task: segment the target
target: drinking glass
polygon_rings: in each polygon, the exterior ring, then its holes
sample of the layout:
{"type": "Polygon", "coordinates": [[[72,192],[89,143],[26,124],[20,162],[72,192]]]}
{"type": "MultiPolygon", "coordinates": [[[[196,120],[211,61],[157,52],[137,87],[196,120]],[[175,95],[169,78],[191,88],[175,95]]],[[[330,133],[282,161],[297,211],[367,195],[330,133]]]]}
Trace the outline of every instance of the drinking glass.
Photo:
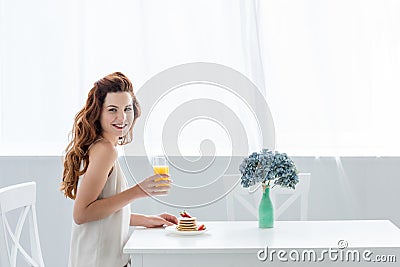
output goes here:
{"type": "MultiPolygon", "coordinates": [[[[154,156],[152,160],[152,165],[154,173],[155,174],[165,174],[169,175],[169,167],[166,158],[163,156],[154,156]]],[[[155,181],[165,180],[169,180],[169,177],[159,177],[161,178],[157,178],[155,181]]]]}

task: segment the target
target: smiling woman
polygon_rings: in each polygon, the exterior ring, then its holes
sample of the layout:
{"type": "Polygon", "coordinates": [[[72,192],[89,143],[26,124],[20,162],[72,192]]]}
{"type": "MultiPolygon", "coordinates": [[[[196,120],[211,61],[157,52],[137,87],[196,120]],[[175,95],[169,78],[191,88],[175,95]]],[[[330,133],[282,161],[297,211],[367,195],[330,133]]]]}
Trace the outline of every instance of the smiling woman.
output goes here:
{"type": "Polygon", "coordinates": [[[126,76],[119,72],[116,72],[105,77],[96,82],[88,94],[88,98],[85,107],[75,116],[75,120],[72,132],[72,139],[67,148],[64,165],[64,171],[62,189],[68,197],[74,199],[77,188],[78,177],[86,172],[89,162],[89,157],[88,150],[95,141],[101,138],[109,139],[114,145],[118,144],[123,145],[132,142],[132,128],[136,120],[140,115],[140,107],[133,92],[132,85],[126,76]],[[121,125],[129,121],[130,127],[120,127],[121,125]],[[80,170],[81,163],[83,163],[83,170],[80,170]]]}
{"type": "Polygon", "coordinates": [[[132,84],[126,76],[119,72],[115,72],[94,83],[94,87],[90,90],[86,104],[76,116],[72,132],[72,139],[66,150],[63,178],[61,185],[61,189],[66,196],[74,200],[72,235],[69,262],[69,267],[90,267],[127,266],[129,259],[128,255],[122,253],[122,249],[128,239],[129,226],[160,227],[164,225],[172,225],[178,221],[175,216],[164,213],[157,216],[147,216],[139,214],[130,214],[130,203],[139,198],[155,195],[164,195],[168,193],[171,180],[167,181],[160,179],[169,175],[156,174],[129,188],[125,177],[118,162],[116,146],[132,142],[132,128],[140,114],[140,108],[133,91],[132,84]]]}

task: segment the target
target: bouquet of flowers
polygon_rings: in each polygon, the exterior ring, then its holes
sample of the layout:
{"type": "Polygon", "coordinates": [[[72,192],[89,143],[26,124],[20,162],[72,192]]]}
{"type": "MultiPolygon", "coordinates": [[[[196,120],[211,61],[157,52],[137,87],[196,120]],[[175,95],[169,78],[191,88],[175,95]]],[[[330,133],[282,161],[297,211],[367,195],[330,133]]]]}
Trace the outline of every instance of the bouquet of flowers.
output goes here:
{"type": "Polygon", "coordinates": [[[294,163],[285,153],[273,152],[267,149],[262,149],[259,153],[255,152],[251,154],[248,158],[245,158],[239,168],[242,175],[241,180],[242,186],[246,188],[254,185],[260,182],[265,186],[277,185],[294,189],[299,180],[297,175],[298,171],[294,163]]]}

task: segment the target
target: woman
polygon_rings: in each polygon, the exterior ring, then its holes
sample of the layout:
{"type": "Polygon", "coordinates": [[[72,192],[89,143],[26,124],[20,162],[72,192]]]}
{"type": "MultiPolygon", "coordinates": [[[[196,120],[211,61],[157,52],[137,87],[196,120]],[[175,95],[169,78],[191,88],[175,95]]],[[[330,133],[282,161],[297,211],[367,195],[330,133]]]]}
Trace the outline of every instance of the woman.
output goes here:
{"type": "Polygon", "coordinates": [[[96,82],[90,91],[84,108],[76,115],[72,132],[72,139],[67,148],[64,163],[63,179],[61,189],[66,196],[74,200],[72,236],[69,263],[69,267],[109,267],[128,266],[129,256],[122,253],[122,249],[128,238],[129,226],[158,227],[177,223],[177,217],[165,213],[158,216],[147,216],[139,214],[130,214],[129,203],[136,199],[152,195],[162,195],[167,194],[170,187],[170,180],[157,179],[168,175],[154,175],[145,179],[135,186],[128,188],[126,180],[118,163],[116,146],[126,144],[132,141],[132,129],[135,122],[140,115],[140,108],[133,91],[132,85],[128,78],[120,72],[116,72],[109,75],[96,82]]]}

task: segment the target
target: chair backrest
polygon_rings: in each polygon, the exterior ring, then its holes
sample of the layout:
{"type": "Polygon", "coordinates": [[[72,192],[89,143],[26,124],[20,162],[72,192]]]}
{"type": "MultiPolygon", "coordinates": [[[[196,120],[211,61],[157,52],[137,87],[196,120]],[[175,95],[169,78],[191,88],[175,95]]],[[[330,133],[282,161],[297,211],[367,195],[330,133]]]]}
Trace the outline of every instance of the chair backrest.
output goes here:
{"type": "Polygon", "coordinates": [[[311,173],[299,173],[299,182],[296,186],[295,190],[289,188],[285,188],[277,186],[273,188],[270,192],[271,192],[271,198],[273,202],[276,206],[275,213],[276,218],[279,218],[298,198],[300,201],[300,220],[307,220],[308,208],[308,198],[310,185],[310,181],[311,173]],[[283,203],[278,206],[276,199],[278,195],[283,195],[288,196],[283,203]]]}
{"type": "MultiPolygon", "coordinates": [[[[243,220],[238,212],[238,204],[242,206],[249,214],[250,212],[251,219],[258,220],[258,208],[262,195],[262,190],[260,184],[249,188],[243,188],[239,183],[238,176],[225,176],[224,179],[225,190],[231,190],[226,196],[226,202],[227,220],[243,220]]],[[[271,191],[271,198],[274,204],[275,218],[276,220],[294,203],[299,199],[300,201],[300,220],[307,220],[308,206],[308,196],[310,185],[310,173],[299,173],[299,182],[296,186],[296,190],[275,186],[271,191]],[[285,195],[285,200],[278,206],[276,200],[279,195],[285,195]]]]}
{"type": "Polygon", "coordinates": [[[36,200],[36,182],[29,182],[6,187],[0,189],[0,265],[6,267],[16,267],[18,252],[21,254],[23,259],[31,266],[40,267],[44,267],[38,232],[35,204],[36,200]],[[20,237],[27,217],[29,222],[28,228],[29,232],[30,248],[30,254],[20,243],[20,237]],[[7,218],[7,213],[17,209],[21,209],[20,215],[14,231],[7,218]]]}

